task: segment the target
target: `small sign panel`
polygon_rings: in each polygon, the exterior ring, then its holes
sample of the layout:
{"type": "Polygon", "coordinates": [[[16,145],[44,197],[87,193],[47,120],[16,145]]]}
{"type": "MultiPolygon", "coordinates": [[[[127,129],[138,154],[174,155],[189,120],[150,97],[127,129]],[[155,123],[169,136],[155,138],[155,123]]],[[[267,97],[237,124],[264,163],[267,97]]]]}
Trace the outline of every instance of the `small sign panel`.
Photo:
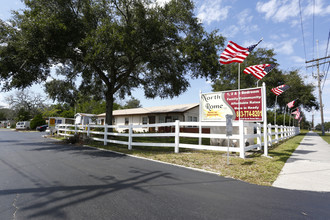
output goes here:
{"type": "Polygon", "coordinates": [[[226,118],[226,136],[232,136],[233,127],[232,126],[232,119],[233,115],[228,115],[227,113],[226,118]]]}
{"type": "Polygon", "coordinates": [[[49,121],[49,127],[55,127],[56,119],[54,118],[50,118],[49,121]]]}

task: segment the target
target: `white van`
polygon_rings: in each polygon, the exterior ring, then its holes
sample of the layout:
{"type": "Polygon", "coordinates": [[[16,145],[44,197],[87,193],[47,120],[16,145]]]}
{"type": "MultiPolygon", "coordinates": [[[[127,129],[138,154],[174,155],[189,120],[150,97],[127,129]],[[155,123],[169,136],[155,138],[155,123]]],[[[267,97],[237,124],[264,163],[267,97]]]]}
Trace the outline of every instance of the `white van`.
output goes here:
{"type": "Polygon", "coordinates": [[[28,121],[19,121],[21,122],[17,122],[16,125],[16,130],[29,130],[30,128],[30,122],[28,121]]]}

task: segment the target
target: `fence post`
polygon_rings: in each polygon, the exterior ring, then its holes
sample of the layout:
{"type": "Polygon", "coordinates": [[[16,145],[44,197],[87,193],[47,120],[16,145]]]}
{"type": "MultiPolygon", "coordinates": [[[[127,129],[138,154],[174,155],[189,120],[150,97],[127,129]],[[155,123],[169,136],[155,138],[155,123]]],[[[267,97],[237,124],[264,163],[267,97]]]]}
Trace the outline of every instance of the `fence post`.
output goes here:
{"type": "Polygon", "coordinates": [[[269,141],[268,145],[271,146],[272,144],[272,125],[270,124],[268,124],[268,143],[269,141]]]}
{"type": "Polygon", "coordinates": [[[244,122],[243,120],[239,120],[239,133],[240,141],[239,139],[240,151],[240,157],[244,159],[245,159],[245,144],[244,129],[244,122]]]}
{"type": "Polygon", "coordinates": [[[104,146],[107,145],[107,138],[108,128],[106,122],[104,125],[104,146]]]}
{"type": "MultiPolygon", "coordinates": [[[[60,135],[59,136],[60,131],[60,127],[61,128],[59,124],[57,128],[57,132],[56,136],[59,137],[60,135]]],[[[53,129],[52,132],[53,134],[53,129]]]]}
{"type": "Polygon", "coordinates": [[[278,125],[275,125],[275,136],[276,142],[274,143],[279,143],[278,129],[278,125]]]}
{"type": "Polygon", "coordinates": [[[268,149],[267,132],[267,114],[266,97],[266,86],[265,82],[263,82],[262,87],[263,98],[262,99],[262,106],[263,124],[263,132],[264,150],[264,154],[267,158],[268,156],[268,149]]]}
{"type": "Polygon", "coordinates": [[[90,137],[90,125],[88,123],[87,128],[87,137],[90,137]]]}
{"type": "Polygon", "coordinates": [[[77,124],[75,124],[75,134],[77,134],[77,124]]]}
{"type": "Polygon", "coordinates": [[[202,132],[201,120],[199,120],[199,145],[202,145],[202,139],[201,137],[202,135],[201,136],[202,132]]]}
{"type": "Polygon", "coordinates": [[[67,127],[66,123],[64,127],[65,129],[64,128],[65,133],[65,138],[67,135],[67,127]]]}
{"type": "Polygon", "coordinates": [[[179,122],[181,121],[177,120],[175,122],[175,153],[179,153],[179,137],[180,129],[179,122]]]}
{"type": "Polygon", "coordinates": [[[255,128],[257,128],[257,133],[259,136],[257,138],[257,144],[260,146],[256,149],[258,150],[261,150],[262,145],[261,130],[261,124],[259,123],[256,124],[259,125],[255,128]]]}
{"type": "Polygon", "coordinates": [[[280,130],[281,136],[281,140],[285,139],[284,138],[284,134],[283,125],[281,125],[280,130]]]}
{"type": "Polygon", "coordinates": [[[128,146],[128,150],[132,150],[132,139],[133,129],[133,125],[131,124],[129,124],[129,131],[128,146]]]}
{"type": "Polygon", "coordinates": [[[284,131],[286,140],[289,136],[288,131],[288,126],[285,126],[284,131]]]}

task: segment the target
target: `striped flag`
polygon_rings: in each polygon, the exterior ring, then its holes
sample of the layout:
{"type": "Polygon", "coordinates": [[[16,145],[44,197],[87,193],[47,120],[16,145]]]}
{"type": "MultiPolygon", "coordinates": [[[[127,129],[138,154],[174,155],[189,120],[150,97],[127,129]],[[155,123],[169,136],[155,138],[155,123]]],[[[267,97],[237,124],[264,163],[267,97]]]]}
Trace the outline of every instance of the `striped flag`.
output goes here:
{"type": "Polygon", "coordinates": [[[223,52],[220,56],[219,62],[222,64],[227,64],[235,62],[240,63],[242,63],[249,54],[262,40],[262,38],[258,43],[250,46],[246,48],[241,46],[237,44],[232,41],[229,41],[227,46],[223,52]]]}
{"type": "Polygon", "coordinates": [[[296,99],[292,101],[287,104],[288,108],[292,108],[294,106],[295,102],[297,99],[296,99]]]}
{"type": "Polygon", "coordinates": [[[298,110],[296,115],[295,118],[295,119],[299,119],[300,115],[300,111],[298,110]]]}
{"type": "Polygon", "coordinates": [[[296,115],[298,112],[297,110],[291,113],[292,114],[296,115]]]}
{"type": "Polygon", "coordinates": [[[259,64],[261,65],[256,65],[247,67],[243,72],[246,74],[251,74],[260,80],[261,79],[273,69],[276,65],[274,64],[259,64]]]}
{"type": "Polygon", "coordinates": [[[295,114],[295,116],[296,114],[295,119],[299,119],[301,111],[299,107],[298,107],[296,111],[291,114],[295,114]]]}
{"type": "Polygon", "coordinates": [[[281,94],[285,91],[291,87],[289,86],[284,84],[282,85],[281,85],[270,90],[277,96],[281,94]]]}

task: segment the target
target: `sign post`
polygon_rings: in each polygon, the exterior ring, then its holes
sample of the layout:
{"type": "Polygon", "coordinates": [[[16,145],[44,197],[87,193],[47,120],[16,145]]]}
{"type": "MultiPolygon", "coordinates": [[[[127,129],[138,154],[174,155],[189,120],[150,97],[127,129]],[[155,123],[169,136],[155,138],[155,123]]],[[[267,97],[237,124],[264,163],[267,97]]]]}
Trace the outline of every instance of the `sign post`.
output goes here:
{"type": "Polygon", "coordinates": [[[232,136],[233,127],[232,126],[232,119],[233,115],[231,115],[227,114],[226,117],[226,129],[227,143],[228,141],[227,146],[227,165],[229,165],[229,151],[230,141],[229,137],[232,136]]]}

